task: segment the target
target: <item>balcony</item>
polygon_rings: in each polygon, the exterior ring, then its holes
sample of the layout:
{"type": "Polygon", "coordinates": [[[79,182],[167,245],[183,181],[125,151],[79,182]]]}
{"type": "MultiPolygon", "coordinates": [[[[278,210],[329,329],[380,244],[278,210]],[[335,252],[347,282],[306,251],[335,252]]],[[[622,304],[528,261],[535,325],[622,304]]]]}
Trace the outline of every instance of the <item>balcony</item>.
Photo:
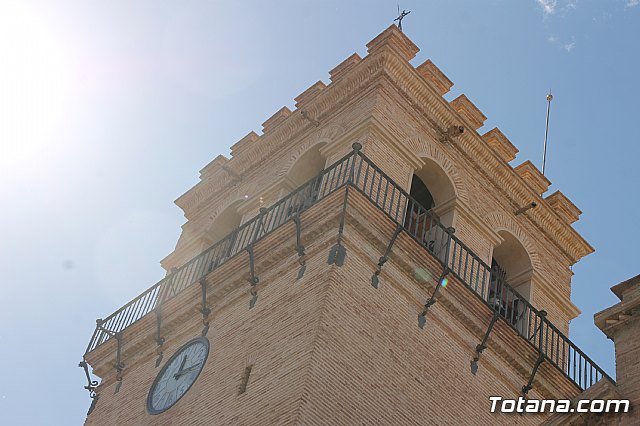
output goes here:
{"type": "Polygon", "coordinates": [[[268,208],[262,208],[259,214],[244,224],[103,320],[99,320],[85,352],[85,356],[112,338],[118,339],[123,331],[191,286],[233,257],[249,249],[257,242],[289,222],[297,220],[300,214],[329,196],[344,188],[356,190],[396,225],[399,232],[405,233],[460,281],[468,291],[493,312],[497,321],[501,321],[519,335],[523,343],[533,348],[539,355],[539,360],[548,362],[580,389],[586,389],[603,379],[614,381],[546,318],[546,313],[534,307],[507,283],[502,274],[489,266],[455,236],[454,229],[444,227],[432,213],[417,202],[361,152],[358,145],[354,143],[354,151],[332,165],[317,176],[268,208]]]}

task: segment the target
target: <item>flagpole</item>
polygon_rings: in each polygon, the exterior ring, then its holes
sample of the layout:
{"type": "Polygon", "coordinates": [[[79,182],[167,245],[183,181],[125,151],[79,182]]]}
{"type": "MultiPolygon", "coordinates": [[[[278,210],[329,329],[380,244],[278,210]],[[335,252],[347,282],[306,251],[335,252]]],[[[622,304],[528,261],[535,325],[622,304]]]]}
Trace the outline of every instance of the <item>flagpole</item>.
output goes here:
{"type": "Polygon", "coordinates": [[[549,124],[550,106],[553,96],[549,90],[549,93],[546,98],[548,102],[547,112],[546,117],[546,125],[544,141],[543,154],[542,169],[542,173],[544,176],[545,170],[546,158],[547,144],[549,124]]]}

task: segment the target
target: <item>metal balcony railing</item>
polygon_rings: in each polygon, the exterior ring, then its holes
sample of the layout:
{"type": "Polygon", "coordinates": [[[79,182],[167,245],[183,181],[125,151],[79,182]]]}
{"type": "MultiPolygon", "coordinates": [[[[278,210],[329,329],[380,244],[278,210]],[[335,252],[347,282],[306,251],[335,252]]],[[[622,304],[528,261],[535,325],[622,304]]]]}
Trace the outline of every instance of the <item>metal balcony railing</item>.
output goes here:
{"type": "Polygon", "coordinates": [[[539,351],[542,356],[560,370],[581,389],[586,389],[603,378],[615,382],[566,336],[546,318],[546,313],[535,308],[505,281],[496,277],[491,268],[454,235],[454,229],[444,227],[430,211],[423,207],[360,151],[354,143],[354,151],[324,170],[318,175],[244,224],[103,320],[99,320],[85,353],[90,352],[193,284],[237,254],[246,249],[305,210],[346,185],[359,191],[443,264],[504,321],[539,351]]]}

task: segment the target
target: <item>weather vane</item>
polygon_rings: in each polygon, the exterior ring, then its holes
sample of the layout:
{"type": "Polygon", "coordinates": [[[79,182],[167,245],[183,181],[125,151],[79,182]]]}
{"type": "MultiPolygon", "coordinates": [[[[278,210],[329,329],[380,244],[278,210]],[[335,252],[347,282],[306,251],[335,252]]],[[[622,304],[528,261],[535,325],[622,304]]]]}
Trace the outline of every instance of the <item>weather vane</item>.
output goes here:
{"type": "Polygon", "coordinates": [[[401,32],[402,30],[402,21],[411,11],[402,10],[404,11],[400,12],[399,8],[399,3],[398,6],[398,17],[394,19],[394,23],[396,21],[398,21],[398,27],[401,32]]]}

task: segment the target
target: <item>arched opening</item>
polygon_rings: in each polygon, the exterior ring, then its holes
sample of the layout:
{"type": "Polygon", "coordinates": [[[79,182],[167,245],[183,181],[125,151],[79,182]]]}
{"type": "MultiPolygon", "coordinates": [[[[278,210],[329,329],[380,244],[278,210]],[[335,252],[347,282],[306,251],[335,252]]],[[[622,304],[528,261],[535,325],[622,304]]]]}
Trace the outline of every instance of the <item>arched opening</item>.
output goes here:
{"type": "Polygon", "coordinates": [[[319,143],[309,149],[302,155],[298,158],[286,175],[284,192],[282,196],[304,185],[304,189],[300,191],[297,198],[288,209],[288,216],[309,206],[319,199],[321,190],[322,180],[318,177],[322,172],[326,164],[326,159],[320,152],[321,147],[327,143],[319,143]]]}
{"type": "Polygon", "coordinates": [[[237,210],[237,205],[241,202],[239,201],[233,203],[227,207],[216,217],[207,233],[207,236],[211,245],[219,241],[229,234],[241,224],[242,216],[237,210]]]}
{"type": "Polygon", "coordinates": [[[451,201],[455,199],[456,195],[455,189],[452,182],[444,170],[434,161],[428,158],[423,158],[424,166],[420,169],[415,171],[412,177],[412,181],[410,195],[420,203],[427,210],[431,209],[431,213],[440,220],[445,227],[453,226],[454,213],[451,201]]]}
{"type": "Polygon", "coordinates": [[[525,308],[524,301],[530,299],[531,289],[532,264],[528,253],[520,241],[513,235],[505,230],[497,232],[502,238],[502,242],[494,248],[492,257],[490,283],[488,291],[488,302],[513,325],[521,324],[525,308]],[[507,289],[505,283],[515,290],[517,294],[507,289]]]}
{"type": "Polygon", "coordinates": [[[424,159],[425,165],[413,174],[410,191],[411,200],[408,204],[404,224],[407,229],[433,253],[444,261],[448,239],[444,229],[436,225],[439,221],[445,228],[452,226],[454,217],[453,204],[449,202],[455,199],[455,190],[444,170],[431,159],[424,159]]]}
{"type": "Polygon", "coordinates": [[[298,158],[287,174],[287,178],[292,186],[296,188],[302,185],[320,173],[324,169],[326,162],[326,158],[320,153],[320,149],[325,143],[320,143],[310,148],[302,155],[298,158]]]}

